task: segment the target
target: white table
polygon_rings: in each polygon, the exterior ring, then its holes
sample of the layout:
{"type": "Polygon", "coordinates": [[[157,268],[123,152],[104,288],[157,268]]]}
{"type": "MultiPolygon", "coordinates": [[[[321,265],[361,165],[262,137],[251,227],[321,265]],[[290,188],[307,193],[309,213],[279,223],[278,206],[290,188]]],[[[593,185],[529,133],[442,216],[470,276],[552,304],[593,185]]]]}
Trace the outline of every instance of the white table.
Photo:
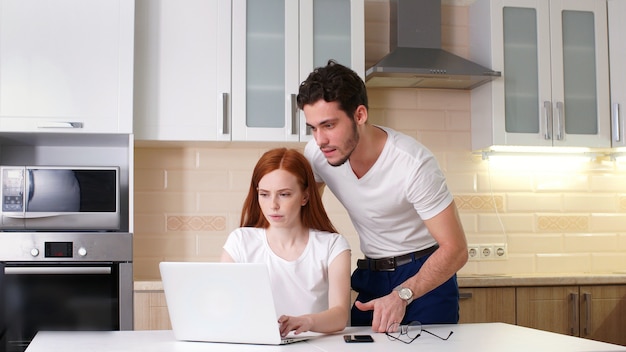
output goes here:
{"type": "Polygon", "coordinates": [[[177,352],[234,351],[240,352],[253,351],[275,351],[288,352],[323,351],[330,352],[339,351],[346,352],[353,351],[366,352],[370,351],[399,352],[404,351],[457,352],[529,352],[593,352],[626,351],[626,347],[501,323],[478,324],[440,325],[424,326],[425,329],[444,336],[451,330],[455,332],[446,342],[424,333],[410,345],[395,341],[390,341],[385,334],[372,333],[369,327],[350,327],[338,334],[322,336],[308,341],[282,346],[227,344],[176,341],[171,330],[141,331],[82,332],[55,332],[43,331],[38,333],[25,352],[55,352],[78,351],[105,352],[168,352],[173,351],[177,352]],[[372,334],[375,343],[344,343],[343,334],[372,334]]]}

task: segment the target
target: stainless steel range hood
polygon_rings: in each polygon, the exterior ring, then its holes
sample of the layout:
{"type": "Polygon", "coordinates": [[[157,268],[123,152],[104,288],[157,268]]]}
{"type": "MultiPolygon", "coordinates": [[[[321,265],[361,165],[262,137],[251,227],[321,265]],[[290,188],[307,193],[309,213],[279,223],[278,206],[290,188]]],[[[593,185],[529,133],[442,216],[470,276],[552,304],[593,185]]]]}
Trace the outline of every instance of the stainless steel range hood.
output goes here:
{"type": "Polygon", "coordinates": [[[500,72],[492,70],[441,49],[441,0],[390,0],[390,53],[375,65],[366,71],[366,87],[430,88],[461,89],[472,89],[501,76],[500,72]]]}

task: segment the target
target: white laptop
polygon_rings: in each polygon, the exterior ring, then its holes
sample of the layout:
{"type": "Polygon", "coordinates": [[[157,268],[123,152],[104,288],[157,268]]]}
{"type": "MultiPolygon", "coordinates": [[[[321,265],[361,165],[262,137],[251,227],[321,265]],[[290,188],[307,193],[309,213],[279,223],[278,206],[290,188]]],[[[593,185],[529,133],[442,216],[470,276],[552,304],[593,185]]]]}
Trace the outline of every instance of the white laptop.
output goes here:
{"type": "Polygon", "coordinates": [[[303,341],[319,334],[313,333],[291,335],[281,339],[270,283],[268,270],[265,264],[201,262],[160,262],[160,270],[170,319],[176,340],[233,343],[260,344],[276,345],[303,341]]]}

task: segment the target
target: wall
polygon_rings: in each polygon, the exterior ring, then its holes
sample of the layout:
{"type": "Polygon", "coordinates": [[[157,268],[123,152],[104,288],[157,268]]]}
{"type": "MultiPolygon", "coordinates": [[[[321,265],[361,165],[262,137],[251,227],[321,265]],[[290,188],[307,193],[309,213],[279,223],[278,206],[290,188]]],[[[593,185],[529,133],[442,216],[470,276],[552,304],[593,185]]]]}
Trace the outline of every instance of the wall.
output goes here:
{"type": "MultiPolygon", "coordinates": [[[[571,161],[567,157],[502,160],[484,160],[470,151],[470,93],[464,91],[402,89],[370,89],[370,121],[383,124],[413,136],[436,154],[458,206],[468,242],[472,244],[505,243],[508,253],[505,260],[471,260],[460,272],[469,274],[530,273],[598,273],[626,271],[626,165],[603,158],[571,161]]],[[[227,234],[238,225],[241,208],[253,166],[264,151],[278,145],[233,143],[227,145],[199,144],[163,144],[144,148],[139,142],[135,152],[135,279],[159,279],[158,262],[165,260],[217,261],[227,234]]],[[[442,47],[467,58],[469,37],[467,0],[443,1],[442,47]]],[[[388,4],[386,0],[366,0],[366,67],[370,66],[388,52],[388,4]]],[[[327,209],[337,228],[349,239],[353,249],[353,262],[361,256],[356,234],[344,210],[328,190],[323,196],[327,209]]],[[[289,146],[301,149],[302,143],[289,146]]]]}

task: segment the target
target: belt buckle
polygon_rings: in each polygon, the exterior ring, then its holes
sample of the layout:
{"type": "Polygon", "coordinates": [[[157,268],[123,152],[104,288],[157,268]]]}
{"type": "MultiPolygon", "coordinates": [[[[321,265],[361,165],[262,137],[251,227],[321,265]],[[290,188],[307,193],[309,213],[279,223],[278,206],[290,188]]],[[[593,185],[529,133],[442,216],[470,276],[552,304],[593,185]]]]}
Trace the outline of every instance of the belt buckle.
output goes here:
{"type": "Polygon", "coordinates": [[[411,254],[404,255],[400,257],[395,257],[395,265],[396,267],[400,266],[413,262],[415,254],[413,253],[409,253],[411,254]]]}
{"type": "Polygon", "coordinates": [[[380,271],[391,272],[396,270],[396,262],[395,257],[390,257],[392,258],[386,258],[377,262],[381,264],[381,266],[377,265],[378,267],[377,269],[380,271]]]}

